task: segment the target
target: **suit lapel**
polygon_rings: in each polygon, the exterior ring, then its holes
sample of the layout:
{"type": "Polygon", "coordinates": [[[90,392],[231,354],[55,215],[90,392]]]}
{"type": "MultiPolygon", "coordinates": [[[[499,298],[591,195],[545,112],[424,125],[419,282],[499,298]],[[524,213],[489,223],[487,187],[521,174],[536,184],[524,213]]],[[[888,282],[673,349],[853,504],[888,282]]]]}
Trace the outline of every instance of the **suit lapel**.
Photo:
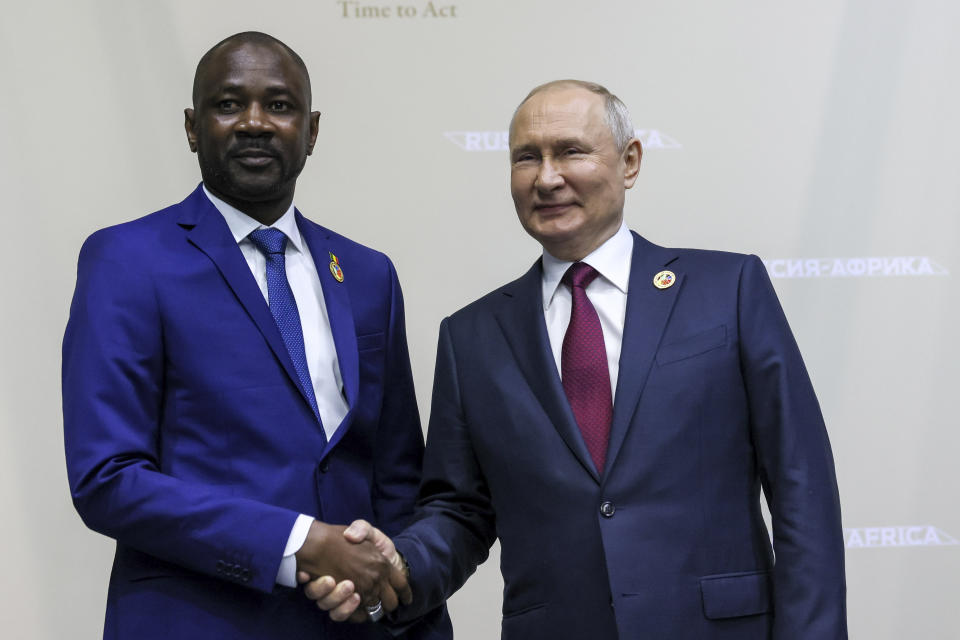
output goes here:
{"type": "Polygon", "coordinates": [[[653,277],[677,257],[667,249],[652,244],[633,232],[634,242],[629,283],[625,325],[622,342],[618,381],[606,464],[605,469],[609,472],[615,462],[626,435],[644,387],[656,352],[684,280],[683,272],[677,272],[674,285],[666,289],[658,289],[653,284],[653,277]]]}
{"type": "Polygon", "coordinates": [[[542,272],[539,260],[528,272],[504,291],[504,295],[508,298],[497,312],[497,321],[527,382],[553,425],[578,461],[598,483],[600,479],[591,459],[564,392],[552,353],[545,324],[542,302],[542,272]]]}
{"type": "Polygon", "coordinates": [[[205,254],[213,262],[259,330],[307,405],[308,401],[279,330],[260,289],[226,222],[199,186],[183,203],[183,212],[178,223],[187,230],[187,240],[205,254]]]}
{"type": "Polygon", "coordinates": [[[313,258],[322,287],[325,305],[330,324],[345,393],[349,409],[347,414],[330,439],[326,451],[330,450],[343,436],[352,421],[359,388],[359,359],[355,324],[349,294],[349,287],[358,285],[350,281],[350,265],[344,265],[344,282],[335,280],[328,267],[331,260],[330,253],[342,258],[341,249],[334,236],[321,227],[307,220],[297,210],[296,217],[298,226],[313,258]]]}

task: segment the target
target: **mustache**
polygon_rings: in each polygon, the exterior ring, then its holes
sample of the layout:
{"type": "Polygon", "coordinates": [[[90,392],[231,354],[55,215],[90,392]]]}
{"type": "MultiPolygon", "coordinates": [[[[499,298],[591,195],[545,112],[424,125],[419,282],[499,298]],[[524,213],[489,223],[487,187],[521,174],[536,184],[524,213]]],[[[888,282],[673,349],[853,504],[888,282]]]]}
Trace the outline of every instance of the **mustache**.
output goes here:
{"type": "Polygon", "coordinates": [[[239,140],[229,147],[228,151],[228,155],[235,156],[252,155],[277,157],[279,155],[276,149],[274,149],[268,141],[254,138],[239,140]]]}

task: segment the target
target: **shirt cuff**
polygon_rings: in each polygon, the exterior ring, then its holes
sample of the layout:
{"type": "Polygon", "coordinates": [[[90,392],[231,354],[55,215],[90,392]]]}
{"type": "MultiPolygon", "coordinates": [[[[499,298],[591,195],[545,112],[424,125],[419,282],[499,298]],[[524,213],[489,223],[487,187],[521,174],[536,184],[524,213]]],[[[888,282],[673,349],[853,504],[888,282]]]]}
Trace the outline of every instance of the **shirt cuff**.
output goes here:
{"type": "Polygon", "coordinates": [[[296,553],[303,545],[314,518],[303,514],[299,514],[291,530],[277,574],[276,583],[280,585],[293,588],[297,587],[296,576],[296,553]]]}

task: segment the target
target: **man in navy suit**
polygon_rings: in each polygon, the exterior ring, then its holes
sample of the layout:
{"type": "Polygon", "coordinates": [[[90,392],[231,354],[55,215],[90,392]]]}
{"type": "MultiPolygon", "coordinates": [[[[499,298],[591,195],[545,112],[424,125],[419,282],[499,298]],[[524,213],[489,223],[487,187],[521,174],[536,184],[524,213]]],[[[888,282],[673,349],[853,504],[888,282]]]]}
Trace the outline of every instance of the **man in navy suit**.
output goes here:
{"type": "MultiPolygon", "coordinates": [[[[354,523],[346,533],[351,540],[373,539],[393,562],[408,569],[415,602],[397,611],[402,619],[446,598],[463,584],[499,537],[504,588],[503,639],[829,639],[846,638],[844,564],[838,492],[827,433],[803,362],[761,260],[752,255],[659,247],[627,229],[623,221],[624,194],[637,179],[642,151],[623,103],[598,84],[561,80],[534,89],[517,109],[510,130],[511,190],[521,224],[543,247],[543,255],[525,275],[446,318],[441,325],[432,406],[417,521],[391,542],[367,523],[354,523]],[[760,511],[761,487],[772,517],[772,543],[760,511]]],[[[338,620],[353,606],[327,584],[310,585],[307,592],[338,620]]]]}
{"type": "MultiPolygon", "coordinates": [[[[189,148],[198,154],[203,183],[184,201],[140,219],[96,232],[84,243],[79,260],[77,284],[63,346],[63,395],[66,456],[73,500],[86,525],[117,540],[105,622],[105,638],[382,638],[390,635],[376,623],[350,628],[336,626],[297,590],[297,572],[325,583],[346,580],[356,591],[350,603],[369,605],[371,619],[410,597],[405,577],[389,564],[373,544],[351,545],[336,524],[362,517],[395,534],[409,522],[421,469],[423,443],[406,344],[402,297],[394,268],[387,257],[307,220],[292,206],[296,181],[317,140],[319,112],[310,112],[310,82],[303,60],[285,44],[260,32],[233,35],[212,48],[197,65],[192,107],[184,111],[189,148]]],[[[407,631],[410,638],[450,638],[446,612],[437,609],[407,631]]]]}

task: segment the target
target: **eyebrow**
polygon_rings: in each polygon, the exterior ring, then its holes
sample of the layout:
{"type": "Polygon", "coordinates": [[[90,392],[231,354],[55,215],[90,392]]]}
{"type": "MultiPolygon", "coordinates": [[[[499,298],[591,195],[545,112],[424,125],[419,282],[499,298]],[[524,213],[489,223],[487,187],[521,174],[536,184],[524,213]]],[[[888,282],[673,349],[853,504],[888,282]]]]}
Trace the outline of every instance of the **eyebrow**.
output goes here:
{"type": "MultiPolygon", "coordinates": [[[[298,93],[297,89],[282,85],[264,87],[264,95],[269,99],[284,98],[293,105],[299,108],[306,102],[306,97],[298,93]]],[[[241,97],[248,92],[248,88],[240,84],[228,83],[215,88],[208,94],[207,98],[212,104],[227,97],[231,97],[236,96],[241,97]]]]}
{"type": "Polygon", "coordinates": [[[567,138],[563,138],[555,141],[554,147],[565,147],[572,146],[583,147],[588,146],[582,138],[569,137],[567,138]]]}
{"type": "MultiPolygon", "coordinates": [[[[572,146],[576,147],[587,148],[590,146],[583,139],[574,137],[568,137],[553,141],[550,146],[553,148],[564,148],[572,146]]],[[[511,150],[511,157],[517,154],[525,152],[539,152],[540,146],[533,143],[526,143],[511,150]]]]}

